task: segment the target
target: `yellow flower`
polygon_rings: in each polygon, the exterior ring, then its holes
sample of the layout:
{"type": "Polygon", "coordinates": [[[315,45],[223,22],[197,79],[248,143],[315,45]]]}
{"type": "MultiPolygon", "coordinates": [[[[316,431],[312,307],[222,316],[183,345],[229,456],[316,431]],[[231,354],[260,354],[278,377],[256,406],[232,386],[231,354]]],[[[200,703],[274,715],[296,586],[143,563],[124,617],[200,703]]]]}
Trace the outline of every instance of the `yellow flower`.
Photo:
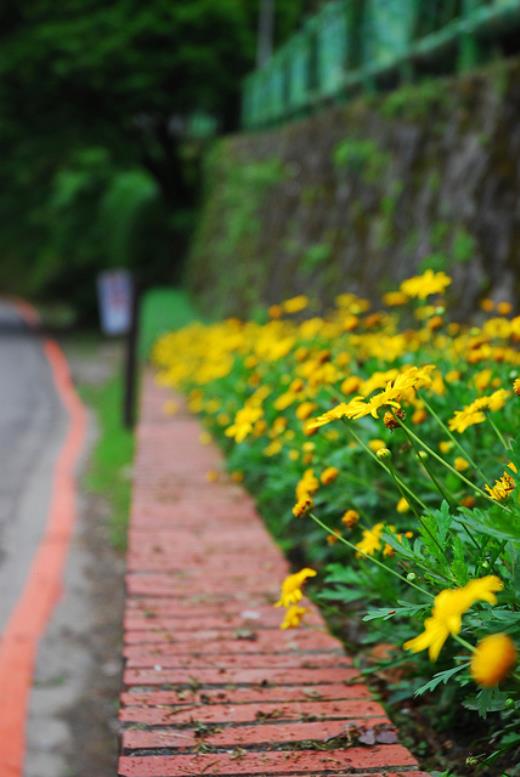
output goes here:
{"type": "Polygon", "coordinates": [[[293,404],[297,397],[293,391],[287,391],[282,394],[275,400],[274,405],[275,409],[279,411],[283,411],[287,409],[292,404],[293,404]]]}
{"type": "Polygon", "coordinates": [[[303,618],[307,611],[307,608],[297,605],[293,605],[288,608],[286,612],[283,620],[280,627],[283,630],[294,628],[296,628],[300,625],[303,618]]]}
{"type": "Polygon", "coordinates": [[[485,298],[481,300],[480,305],[481,309],[486,312],[491,312],[494,310],[495,304],[493,300],[489,298],[485,298]]]}
{"type": "Polygon", "coordinates": [[[445,380],[450,383],[456,382],[460,380],[461,376],[461,374],[459,370],[454,369],[447,372],[445,376],[445,380]]]}
{"type": "Polygon", "coordinates": [[[337,420],[345,416],[348,405],[345,403],[341,403],[330,410],[311,420],[305,425],[305,431],[308,432],[313,431],[335,420],[337,420]]]}
{"type": "Polygon", "coordinates": [[[444,589],[435,597],[432,616],[424,621],[424,630],[421,634],[405,643],[404,648],[416,653],[428,649],[430,660],[436,661],[443,646],[448,637],[459,633],[462,625],[462,616],[476,601],[485,601],[491,604],[496,604],[495,592],[502,590],[503,584],[498,577],[492,575],[470,581],[466,586],[455,589],[444,589]]]}
{"type": "Polygon", "coordinates": [[[288,299],[281,303],[281,307],[285,313],[295,313],[299,312],[303,310],[308,306],[309,302],[308,297],[304,295],[299,295],[288,299]]]}
{"type": "Polygon", "coordinates": [[[502,409],[504,406],[506,401],[510,394],[510,392],[504,389],[499,389],[487,397],[487,406],[490,410],[495,411],[502,409]]]}
{"type": "Polygon", "coordinates": [[[350,376],[343,381],[340,388],[343,393],[347,395],[354,393],[356,391],[358,391],[362,383],[361,379],[356,376],[350,376]]]}
{"type": "Polygon", "coordinates": [[[322,472],[320,476],[320,480],[323,485],[328,485],[336,480],[339,474],[339,470],[335,467],[332,466],[327,468],[322,472]]]}
{"type": "Polygon", "coordinates": [[[503,316],[508,315],[512,312],[513,307],[511,303],[506,301],[502,301],[497,304],[496,308],[498,313],[503,316]]]}
{"type": "Polygon", "coordinates": [[[282,445],[281,440],[277,439],[270,442],[263,451],[264,455],[268,457],[272,457],[276,455],[282,450],[282,445]]]}
{"type": "Polygon", "coordinates": [[[351,332],[355,330],[359,323],[359,319],[357,315],[349,314],[344,317],[342,325],[345,332],[351,332]]]}
{"type": "Polygon", "coordinates": [[[309,418],[316,408],[315,402],[305,401],[298,406],[296,410],[296,417],[300,420],[305,420],[309,418]]]}
{"type": "Polygon", "coordinates": [[[391,291],[383,295],[382,299],[385,305],[390,307],[404,305],[409,301],[409,297],[402,292],[398,291],[391,291]]]}
{"type": "Polygon", "coordinates": [[[480,391],[484,391],[489,385],[491,381],[492,375],[492,369],[485,369],[475,374],[474,380],[476,388],[480,391]]]}
{"type": "Polygon", "coordinates": [[[386,445],[384,441],[380,439],[376,438],[375,439],[371,439],[368,443],[368,447],[375,453],[382,448],[386,447],[386,445]]]}
{"type": "Polygon", "coordinates": [[[498,389],[490,395],[479,397],[465,407],[455,412],[453,416],[448,422],[449,429],[461,433],[474,424],[482,423],[485,419],[485,415],[483,411],[486,409],[493,411],[501,410],[505,403],[511,392],[504,389],[498,389]]]}
{"type": "Polygon", "coordinates": [[[471,426],[485,421],[485,416],[482,410],[474,407],[475,402],[461,410],[456,411],[451,419],[449,419],[448,424],[450,431],[455,431],[462,433],[471,426]]]}
{"type": "Polygon", "coordinates": [[[410,508],[410,505],[408,501],[405,497],[401,497],[398,502],[396,506],[396,509],[398,513],[402,514],[408,512],[410,508]]]}
{"type": "Polygon", "coordinates": [[[383,418],[383,422],[386,428],[393,430],[399,428],[400,425],[398,419],[404,420],[406,416],[403,410],[399,408],[395,408],[394,412],[388,411],[385,412],[383,418]]]}
{"type": "Polygon", "coordinates": [[[296,502],[292,509],[293,515],[298,518],[301,517],[311,510],[313,506],[313,501],[311,497],[307,495],[304,495],[296,502]]]}
{"type": "Polygon", "coordinates": [[[494,500],[499,501],[505,500],[514,489],[516,484],[514,479],[508,472],[504,472],[501,478],[495,481],[493,488],[486,484],[485,489],[494,500]]]}
{"type": "Polygon", "coordinates": [[[464,586],[463,590],[471,603],[468,608],[477,601],[484,601],[492,605],[497,604],[497,599],[495,594],[503,589],[503,583],[496,575],[490,575],[472,580],[464,586]]]}
{"type": "Polygon", "coordinates": [[[407,296],[413,298],[424,299],[433,294],[442,293],[451,283],[451,279],[443,272],[434,273],[431,269],[427,269],[422,275],[409,278],[401,283],[400,290],[407,296]]]}
{"type": "Polygon", "coordinates": [[[336,543],[341,536],[341,534],[338,530],[334,530],[331,534],[326,535],[326,540],[329,545],[332,545],[336,543]]]}
{"type": "Polygon", "coordinates": [[[439,443],[439,449],[443,454],[447,454],[453,448],[454,444],[451,440],[444,440],[439,443]]]}
{"type": "Polygon", "coordinates": [[[295,493],[298,500],[313,494],[318,490],[320,484],[312,469],[307,469],[298,483],[296,487],[295,493]]]}
{"type": "Polygon", "coordinates": [[[290,385],[290,390],[296,393],[303,391],[305,385],[302,379],[300,378],[295,378],[290,385]]]}
{"type": "Polygon", "coordinates": [[[317,573],[314,569],[306,567],[298,572],[287,576],[283,582],[281,588],[281,592],[279,600],[275,604],[275,606],[289,607],[299,602],[303,597],[302,587],[308,578],[316,577],[317,573]]]}
{"type": "Polygon", "coordinates": [[[468,461],[462,457],[456,457],[454,461],[454,465],[455,469],[459,472],[463,472],[468,469],[470,465],[468,461]]]}
{"type": "Polygon", "coordinates": [[[412,415],[411,419],[413,424],[418,425],[424,422],[427,418],[427,414],[424,408],[417,408],[412,415]]]}
{"type": "MultiPolygon", "coordinates": [[[[363,396],[354,397],[342,410],[343,415],[355,421],[369,414],[376,418],[381,407],[386,406],[400,408],[399,402],[413,400],[417,389],[431,385],[432,381],[431,374],[435,369],[435,365],[426,365],[422,367],[411,366],[407,368],[393,379],[386,383],[385,388],[380,392],[367,399],[363,396]]],[[[364,391],[367,392],[367,382],[364,387],[364,391]]]]}
{"type": "Polygon", "coordinates": [[[350,509],[345,512],[341,518],[342,523],[349,528],[353,528],[357,524],[359,520],[359,516],[358,512],[352,509],[350,509]]]}
{"type": "Polygon", "coordinates": [[[362,540],[355,545],[359,552],[357,555],[360,557],[364,554],[368,555],[372,555],[381,548],[381,537],[384,527],[384,523],[376,523],[370,530],[363,530],[362,536],[362,540]]]}
{"type": "Polygon", "coordinates": [[[238,443],[244,441],[253,429],[255,422],[261,418],[262,414],[262,409],[258,407],[246,405],[237,412],[233,424],[226,429],[225,435],[233,438],[238,443]]]}
{"type": "Polygon", "coordinates": [[[517,653],[514,643],[508,635],[502,634],[493,634],[484,638],[479,642],[471,659],[470,671],[475,682],[484,687],[493,687],[499,684],[512,670],[517,660],[517,653]]]}
{"type": "Polygon", "coordinates": [[[514,381],[513,386],[514,393],[518,396],[520,396],[520,378],[516,378],[514,381]]]}
{"type": "Polygon", "coordinates": [[[350,362],[351,358],[349,353],[343,351],[343,352],[338,353],[335,360],[338,366],[343,367],[344,367],[350,362]]]}
{"type": "Polygon", "coordinates": [[[269,433],[271,437],[275,437],[280,435],[284,432],[287,427],[288,423],[287,418],[283,416],[278,416],[274,421],[272,425],[271,429],[269,433]]]}

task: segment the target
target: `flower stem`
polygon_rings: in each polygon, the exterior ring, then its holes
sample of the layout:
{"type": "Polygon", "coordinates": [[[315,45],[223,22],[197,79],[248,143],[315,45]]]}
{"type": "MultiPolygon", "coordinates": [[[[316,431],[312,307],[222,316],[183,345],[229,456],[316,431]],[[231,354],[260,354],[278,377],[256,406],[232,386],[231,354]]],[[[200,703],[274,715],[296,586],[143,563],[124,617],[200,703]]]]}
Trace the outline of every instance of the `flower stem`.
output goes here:
{"type": "Polygon", "coordinates": [[[449,438],[459,450],[463,456],[471,465],[483,480],[487,480],[485,475],[464,447],[451,431],[449,428],[442,420],[428,401],[427,401],[421,393],[421,398],[429,412],[449,438]]]}
{"type": "Polygon", "coordinates": [[[469,486],[495,505],[497,504],[509,514],[511,510],[490,497],[486,492],[459,472],[444,459],[434,450],[429,446],[408,427],[401,419],[397,418],[397,420],[401,426],[409,432],[409,433],[422,447],[426,451],[446,468],[469,486]]]}
{"type": "Polygon", "coordinates": [[[347,421],[343,420],[349,432],[353,437],[364,449],[378,465],[382,467],[397,485],[400,493],[404,496],[403,491],[420,505],[422,509],[426,510],[427,509],[425,504],[399,476],[394,472],[375,454],[370,449],[364,442],[353,430],[347,421]]]}
{"type": "MultiPolygon", "coordinates": [[[[361,556],[370,561],[387,572],[399,578],[403,582],[419,591],[423,594],[430,598],[434,598],[431,593],[406,578],[395,570],[385,564],[375,557],[361,550],[353,543],[341,536],[338,536],[338,541],[344,544],[361,556]]],[[[333,533],[333,529],[323,522],[312,512],[307,513],[312,520],[329,534],[333,533]]]]}
{"type": "Polygon", "coordinates": [[[502,444],[506,451],[509,451],[511,447],[507,442],[493,420],[489,415],[485,415],[488,421],[495,433],[501,444],[502,444]]]}

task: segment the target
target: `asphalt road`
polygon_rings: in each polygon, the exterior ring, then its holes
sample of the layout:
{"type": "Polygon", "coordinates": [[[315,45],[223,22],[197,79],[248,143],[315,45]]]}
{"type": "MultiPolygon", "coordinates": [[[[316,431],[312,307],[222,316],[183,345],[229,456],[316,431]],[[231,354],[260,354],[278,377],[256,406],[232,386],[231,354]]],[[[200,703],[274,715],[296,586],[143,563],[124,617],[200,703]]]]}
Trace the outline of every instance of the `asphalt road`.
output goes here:
{"type": "Polygon", "coordinates": [[[25,324],[14,306],[0,301],[0,633],[2,632],[23,588],[35,552],[42,535],[47,517],[54,464],[65,433],[66,416],[54,389],[51,371],[42,351],[40,340],[25,324]]]}

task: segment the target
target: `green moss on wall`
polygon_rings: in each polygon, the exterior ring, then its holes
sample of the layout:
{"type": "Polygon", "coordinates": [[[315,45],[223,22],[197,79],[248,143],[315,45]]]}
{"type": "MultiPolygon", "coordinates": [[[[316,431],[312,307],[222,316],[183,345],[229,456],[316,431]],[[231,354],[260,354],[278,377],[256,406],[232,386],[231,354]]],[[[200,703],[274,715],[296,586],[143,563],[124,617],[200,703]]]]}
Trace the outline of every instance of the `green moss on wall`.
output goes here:
{"type": "Polygon", "coordinates": [[[350,290],[372,297],[398,283],[402,278],[427,267],[453,273],[452,297],[461,315],[473,308],[482,290],[516,293],[512,279],[520,274],[520,216],[516,204],[520,198],[520,169],[511,161],[517,159],[520,146],[520,62],[512,59],[507,65],[449,81],[432,81],[323,110],[305,119],[274,129],[219,140],[207,164],[205,203],[188,267],[187,282],[207,314],[244,314],[261,304],[269,304],[297,293],[309,292],[326,305],[339,291],[350,290]]]}

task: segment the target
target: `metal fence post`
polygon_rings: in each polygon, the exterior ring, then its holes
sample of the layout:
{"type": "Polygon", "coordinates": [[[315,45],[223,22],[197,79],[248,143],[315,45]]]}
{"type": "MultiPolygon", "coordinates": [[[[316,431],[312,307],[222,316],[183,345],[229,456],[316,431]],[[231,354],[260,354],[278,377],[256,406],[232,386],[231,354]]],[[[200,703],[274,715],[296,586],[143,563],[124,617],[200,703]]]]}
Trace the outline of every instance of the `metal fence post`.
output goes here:
{"type": "Polygon", "coordinates": [[[135,414],[137,379],[137,353],[139,334],[139,319],[141,292],[140,284],[134,276],[132,287],[131,320],[126,340],[126,348],[124,370],[123,424],[126,428],[132,429],[135,423],[135,414]]]}

